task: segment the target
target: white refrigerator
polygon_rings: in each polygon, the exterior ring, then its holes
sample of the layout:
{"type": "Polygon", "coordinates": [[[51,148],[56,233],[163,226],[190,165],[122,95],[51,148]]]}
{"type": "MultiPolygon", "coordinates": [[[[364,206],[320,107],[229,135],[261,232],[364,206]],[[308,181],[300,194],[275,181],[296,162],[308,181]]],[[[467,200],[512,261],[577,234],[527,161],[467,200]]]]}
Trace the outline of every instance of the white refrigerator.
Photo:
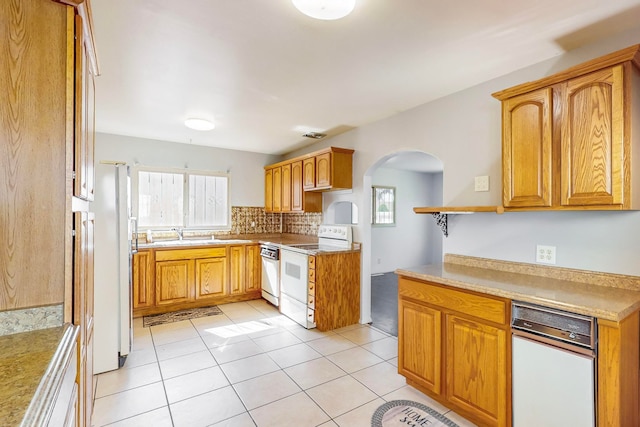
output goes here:
{"type": "Polygon", "coordinates": [[[131,349],[132,343],[132,294],[131,277],[132,237],[136,224],[131,215],[131,190],[129,167],[123,162],[100,162],[96,167],[96,191],[92,209],[95,213],[94,274],[94,373],[96,374],[117,369],[123,365],[131,349]]]}

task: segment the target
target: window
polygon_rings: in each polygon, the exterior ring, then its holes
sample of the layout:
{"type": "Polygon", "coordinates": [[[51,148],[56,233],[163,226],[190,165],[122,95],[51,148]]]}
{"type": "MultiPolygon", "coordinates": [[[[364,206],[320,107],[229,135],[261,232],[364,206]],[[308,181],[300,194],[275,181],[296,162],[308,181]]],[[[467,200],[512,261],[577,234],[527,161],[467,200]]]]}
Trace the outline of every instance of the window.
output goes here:
{"type": "Polygon", "coordinates": [[[377,225],[395,225],[395,187],[373,186],[372,189],[372,224],[377,225]]]}
{"type": "Polygon", "coordinates": [[[168,171],[139,168],[136,173],[137,183],[137,208],[137,215],[139,227],[148,228],[169,228],[173,227],[188,228],[227,229],[231,226],[229,220],[229,205],[228,196],[229,178],[227,174],[219,173],[183,171],[172,170],[168,171]]]}

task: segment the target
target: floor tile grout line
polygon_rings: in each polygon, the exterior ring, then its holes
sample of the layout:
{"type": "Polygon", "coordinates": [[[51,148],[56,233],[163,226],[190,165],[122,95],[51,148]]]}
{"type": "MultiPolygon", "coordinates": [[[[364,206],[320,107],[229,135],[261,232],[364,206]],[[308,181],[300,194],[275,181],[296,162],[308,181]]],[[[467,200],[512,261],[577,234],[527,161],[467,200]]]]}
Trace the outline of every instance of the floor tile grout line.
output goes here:
{"type": "Polygon", "coordinates": [[[159,361],[157,349],[155,341],[153,334],[153,330],[150,326],[150,333],[153,346],[156,354],[156,358],[158,365],[159,370],[166,402],[167,402],[167,408],[172,426],[176,426],[173,418],[173,412],[172,412],[166,387],[164,375],[159,361]]]}
{"type": "MultiPolygon", "coordinates": [[[[221,346],[209,346],[205,340],[203,335],[200,330],[202,325],[197,326],[189,319],[190,326],[195,330],[200,341],[204,344],[205,348],[213,358],[217,367],[219,367],[227,382],[241,402],[245,411],[256,425],[258,424],[238,394],[235,385],[257,378],[261,376],[274,373],[279,371],[283,373],[301,390],[282,398],[289,397],[298,393],[302,392],[314,402],[330,420],[336,423],[335,419],[361,407],[369,403],[374,400],[379,398],[386,401],[383,395],[378,394],[355,377],[354,375],[361,371],[383,363],[387,363],[392,366],[396,366],[389,362],[398,356],[388,357],[377,354],[363,346],[388,338],[397,339],[397,338],[370,325],[356,325],[345,330],[324,336],[315,336],[310,339],[302,334],[295,335],[296,327],[287,327],[287,325],[276,325],[277,329],[273,334],[253,337],[248,337],[248,339],[259,348],[260,352],[252,356],[261,355],[265,355],[274,362],[278,369],[274,371],[259,375],[239,382],[235,384],[231,384],[229,378],[221,367],[223,364],[219,363],[213,352],[215,348],[221,346]],[[345,376],[349,376],[368,390],[376,397],[370,401],[349,410],[342,414],[332,417],[321,407],[318,404],[306,391],[345,376]],[[318,359],[324,359],[339,369],[344,374],[336,378],[315,385],[305,390],[290,376],[286,369],[318,359]],[[329,357],[344,351],[347,351],[358,347],[375,356],[381,359],[377,363],[364,367],[352,372],[346,372],[332,361],[329,357]],[[304,344],[310,349],[316,352],[319,356],[312,359],[302,361],[289,366],[284,367],[277,363],[274,357],[269,353],[295,346],[300,344],[304,344]],[[336,335],[350,342],[354,346],[349,348],[325,354],[321,353],[308,343],[335,335],[336,335]],[[281,347],[270,349],[266,349],[258,344],[257,340],[276,334],[280,334],[287,332],[300,341],[295,343],[290,343],[281,347]],[[358,338],[357,342],[343,335],[355,330],[366,327],[382,335],[382,336],[370,341],[363,342],[358,338]]],[[[160,372],[168,408],[171,416],[172,416],[171,410],[166,388],[163,383],[170,379],[165,379],[161,369],[158,351],[158,347],[164,345],[184,341],[180,340],[156,345],[156,339],[151,328],[150,333],[151,341],[156,359],[155,363],[158,365],[160,372]]],[[[244,319],[233,319],[228,317],[225,312],[225,315],[230,322],[235,325],[250,320],[244,319]]],[[[267,322],[267,318],[279,316],[269,316],[269,313],[261,312],[259,313],[264,316],[261,320],[267,322]]],[[[207,393],[202,393],[172,403],[176,403],[207,393]]],[[[190,352],[184,355],[178,356],[162,360],[170,360],[174,358],[188,355],[194,353],[190,352]]],[[[256,407],[252,411],[266,405],[273,403],[281,399],[256,407]]],[[[225,363],[241,360],[251,356],[246,356],[225,363]]],[[[148,362],[137,366],[144,366],[155,362],[148,362]]],[[[177,378],[190,373],[185,373],[171,378],[177,378]]],[[[396,389],[385,394],[389,394],[399,389],[396,389]]],[[[195,339],[196,337],[186,339],[195,339]]],[[[221,419],[219,422],[225,421],[221,419]]],[[[222,388],[220,387],[214,390],[222,388]]],[[[171,421],[173,425],[173,419],[171,421]]],[[[254,308],[257,312],[258,310],[254,308]]],[[[148,412],[147,411],[140,414],[148,412]]]]}

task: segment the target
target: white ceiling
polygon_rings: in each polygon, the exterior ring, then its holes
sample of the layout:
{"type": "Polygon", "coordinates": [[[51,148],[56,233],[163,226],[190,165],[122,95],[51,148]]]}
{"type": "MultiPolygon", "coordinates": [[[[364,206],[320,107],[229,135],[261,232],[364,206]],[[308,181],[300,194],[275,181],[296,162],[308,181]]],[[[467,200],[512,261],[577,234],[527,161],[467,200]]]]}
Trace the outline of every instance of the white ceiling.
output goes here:
{"type": "Polygon", "coordinates": [[[96,81],[96,129],[100,132],[280,155],[316,141],[300,136],[310,130],[335,135],[552,57],[617,32],[637,26],[640,21],[640,0],[358,0],[353,14],[338,21],[317,21],[298,12],[288,0],[92,0],[97,51],[101,74],[96,81]],[[187,129],[182,123],[189,117],[213,118],[217,129],[203,133],[187,129]]]}

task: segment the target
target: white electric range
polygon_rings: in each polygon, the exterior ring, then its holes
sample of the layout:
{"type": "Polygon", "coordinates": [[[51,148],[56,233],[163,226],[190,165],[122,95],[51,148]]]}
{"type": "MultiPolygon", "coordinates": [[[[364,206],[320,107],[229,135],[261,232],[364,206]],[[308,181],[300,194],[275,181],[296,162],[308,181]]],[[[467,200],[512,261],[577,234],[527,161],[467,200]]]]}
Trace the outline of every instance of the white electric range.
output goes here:
{"type": "Polygon", "coordinates": [[[323,251],[333,251],[350,249],[352,245],[352,225],[334,225],[320,225],[318,233],[318,243],[284,245],[280,246],[280,312],[308,329],[315,328],[315,283],[309,280],[309,256],[323,251]]]}

